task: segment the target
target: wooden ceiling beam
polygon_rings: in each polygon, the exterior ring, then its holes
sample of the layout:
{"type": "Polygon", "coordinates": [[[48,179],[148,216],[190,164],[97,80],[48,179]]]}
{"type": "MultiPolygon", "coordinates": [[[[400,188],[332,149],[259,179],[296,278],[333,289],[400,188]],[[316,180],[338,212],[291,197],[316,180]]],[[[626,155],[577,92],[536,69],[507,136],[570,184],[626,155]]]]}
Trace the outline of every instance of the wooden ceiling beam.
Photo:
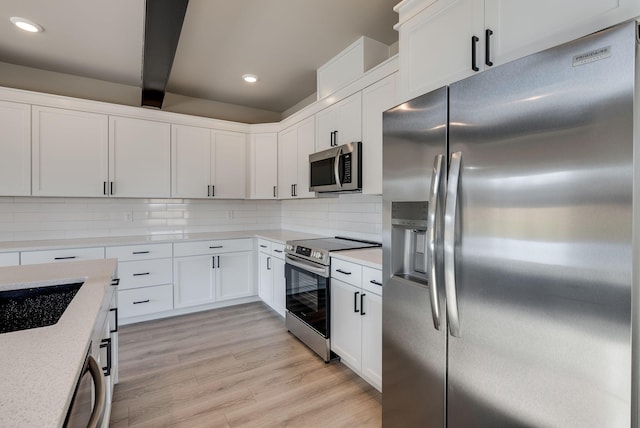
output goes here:
{"type": "Polygon", "coordinates": [[[142,96],[141,105],[161,109],[174,59],[188,3],[188,0],[146,0],[145,33],[143,63],[142,96]]]}

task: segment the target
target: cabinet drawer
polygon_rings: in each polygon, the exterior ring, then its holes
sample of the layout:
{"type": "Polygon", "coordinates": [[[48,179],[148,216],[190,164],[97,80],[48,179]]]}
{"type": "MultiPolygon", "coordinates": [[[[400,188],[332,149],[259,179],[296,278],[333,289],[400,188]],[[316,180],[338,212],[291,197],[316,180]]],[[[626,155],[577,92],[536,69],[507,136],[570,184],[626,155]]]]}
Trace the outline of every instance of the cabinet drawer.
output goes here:
{"type": "Polygon", "coordinates": [[[383,290],[382,283],[382,274],[381,270],[363,266],[362,269],[362,288],[370,292],[378,295],[382,295],[383,290]]]}
{"type": "Polygon", "coordinates": [[[354,263],[334,258],[331,258],[331,277],[342,281],[357,287],[361,287],[362,273],[362,266],[354,263]]]}
{"type": "Polygon", "coordinates": [[[17,252],[13,252],[11,253],[0,253],[0,266],[13,266],[18,265],[20,264],[19,259],[19,253],[17,252]]]}
{"type": "Polygon", "coordinates": [[[134,289],[118,291],[118,307],[120,317],[124,318],[147,314],[169,310],[173,310],[173,287],[171,284],[163,285],[134,289]]]}
{"type": "Polygon", "coordinates": [[[168,284],[172,284],[172,258],[165,259],[145,260],[140,261],[118,262],[118,275],[120,279],[119,290],[143,287],[147,287],[155,285],[168,284]]]}
{"type": "Polygon", "coordinates": [[[65,261],[74,261],[94,259],[104,259],[104,247],[98,247],[94,248],[83,248],[69,249],[49,250],[22,252],[21,255],[21,264],[23,265],[58,262],[65,261]]]}
{"type": "Polygon", "coordinates": [[[285,245],[280,243],[273,242],[272,244],[272,248],[271,252],[274,257],[284,260],[284,251],[285,245]]]}
{"type": "Polygon", "coordinates": [[[270,241],[262,239],[258,239],[258,251],[270,254],[272,250],[272,246],[274,244],[270,241]]]}
{"type": "Polygon", "coordinates": [[[253,240],[249,238],[247,239],[213,240],[209,241],[203,241],[180,243],[174,244],[174,257],[211,254],[227,252],[246,251],[253,251],[253,240]]]}
{"type": "Polygon", "coordinates": [[[151,259],[168,258],[172,257],[172,243],[166,243],[164,244],[150,244],[126,246],[108,247],[106,249],[106,258],[116,258],[120,261],[144,260],[151,259]]]}

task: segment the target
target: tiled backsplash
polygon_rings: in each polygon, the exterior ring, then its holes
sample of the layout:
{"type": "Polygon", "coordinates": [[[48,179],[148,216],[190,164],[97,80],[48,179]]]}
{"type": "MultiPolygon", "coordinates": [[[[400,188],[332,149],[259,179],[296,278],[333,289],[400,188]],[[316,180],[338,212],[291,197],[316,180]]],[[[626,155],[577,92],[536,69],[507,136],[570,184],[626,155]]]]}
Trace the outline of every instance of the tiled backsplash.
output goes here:
{"type": "Polygon", "coordinates": [[[284,228],[325,235],[342,235],[379,241],[381,236],[381,197],[356,195],[342,195],[338,198],[325,198],[305,200],[276,201],[225,200],[159,199],[48,198],[24,197],[0,197],[0,241],[12,241],[96,237],[228,231],[284,228]]]}

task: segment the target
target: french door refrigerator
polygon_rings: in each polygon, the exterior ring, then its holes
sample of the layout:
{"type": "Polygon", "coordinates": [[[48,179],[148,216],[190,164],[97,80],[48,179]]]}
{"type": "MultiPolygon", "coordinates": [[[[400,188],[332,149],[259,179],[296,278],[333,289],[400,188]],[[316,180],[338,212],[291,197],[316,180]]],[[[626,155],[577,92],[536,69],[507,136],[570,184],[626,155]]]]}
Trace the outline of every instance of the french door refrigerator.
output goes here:
{"type": "Polygon", "coordinates": [[[637,269],[638,195],[638,154],[640,113],[634,102],[637,81],[637,23],[629,22],[489,70],[404,103],[384,113],[383,264],[384,287],[383,318],[383,427],[637,427],[637,269]]]}

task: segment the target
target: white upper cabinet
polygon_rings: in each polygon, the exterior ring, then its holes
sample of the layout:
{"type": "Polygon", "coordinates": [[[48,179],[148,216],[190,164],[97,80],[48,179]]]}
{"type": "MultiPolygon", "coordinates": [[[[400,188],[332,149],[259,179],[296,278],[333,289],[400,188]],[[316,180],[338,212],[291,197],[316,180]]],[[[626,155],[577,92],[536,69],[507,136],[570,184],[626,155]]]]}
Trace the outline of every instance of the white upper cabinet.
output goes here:
{"type": "Polygon", "coordinates": [[[249,196],[253,199],[273,199],[277,198],[278,173],[278,136],[276,132],[266,133],[252,134],[250,141],[249,191],[249,196]]]}
{"type": "Polygon", "coordinates": [[[430,6],[401,25],[399,31],[400,67],[400,101],[405,101],[449,83],[466,77],[474,73],[473,66],[481,70],[483,62],[484,46],[479,39],[472,44],[472,38],[481,36],[484,28],[484,0],[437,0],[431,2],[430,6]],[[476,52],[475,61],[472,56],[474,45],[476,52]]]}
{"type": "Polygon", "coordinates": [[[538,0],[534,2],[522,0],[485,0],[485,26],[494,33],[490,39],[490,58],[495,65],[575,39],[634,17],[640,14],[640,2],[636,0],[564,0],[560,2],[551,0],[538,0]]]}
{"type": "Polygon", "coordinates": [[[399,31],[400,57],[400,102],[404,101],[497,65],[580,37],[634,17],[640,14],[640,3],[636,0],[568,0],[560,2],[549,0],[534,1],[520,0],[404,0],[396,8],[400,15],[399,31]]]}
{"type": "Polygon", "coordinates": [[[31,105],[9,102],[0,102],[0,196],[22,196],[31,194],[31,105]]]}
{"type": "Polygon", "coordinates": [[[198,198],[209,197],[211,193],[211,129],[190,126],[172,125],[172,196],[183,198],[198,198]]]}
{"type": "Polygon", "coordinates": [[[243,133],[215,131],[206,128],[178,125],[172,125],[172,196],[183,198],[243,198],[246,192],[245,185],[246,157],[246,139],[243,133]]]}
{"type": "Polygon", "coordinates": [[[82,196],[86,197],[105,196],[109,193],[108,154],[109,140],[108,136],[109,122],[108,116],[71,110],[33,106],[32,113],[32,194],[36,196],[82,196]]]}
{"type": "Polygon", "coordinates": [[[113,187],[110,191],[111,195],[121,197],[152,197],[161,198],[170,197],[171,183],[171,137],[170,124],[146,120],[111,116],[109,120],[109,165],[111,180],[113,187]]]}
{"type": "Polygon", "coordinates": [[[278,138],[278,198],[282,199],[314,197],[315,193],[309,191],[309,155],[314,152],[315,142],[315,121],[314,117],[310,117],[279,133],[278,138]]]}
{"type": "Polygon", "coordinates": [[[361,141],[362,139],[362,92],[358,92],[336,103],[316,114],[316,152],[347,143],[361,141]]]}
{"type": "Polygon", "coordinates": [[[238,198],[244,198],[246,195],[246,135],[241,133],[231,132],[214,131],[212,137],[213,146],[212,151],[212,197],[227,199],[238,198]]]}
{"type": "Polygon", "coordinates": [[[382,194],[382,157],[383,127],[382,118],[383,112],[396,105],[396,90],[397,72],[366,88],[362,92],[362,180],[362,193],[367,194],[382,194]]]}

